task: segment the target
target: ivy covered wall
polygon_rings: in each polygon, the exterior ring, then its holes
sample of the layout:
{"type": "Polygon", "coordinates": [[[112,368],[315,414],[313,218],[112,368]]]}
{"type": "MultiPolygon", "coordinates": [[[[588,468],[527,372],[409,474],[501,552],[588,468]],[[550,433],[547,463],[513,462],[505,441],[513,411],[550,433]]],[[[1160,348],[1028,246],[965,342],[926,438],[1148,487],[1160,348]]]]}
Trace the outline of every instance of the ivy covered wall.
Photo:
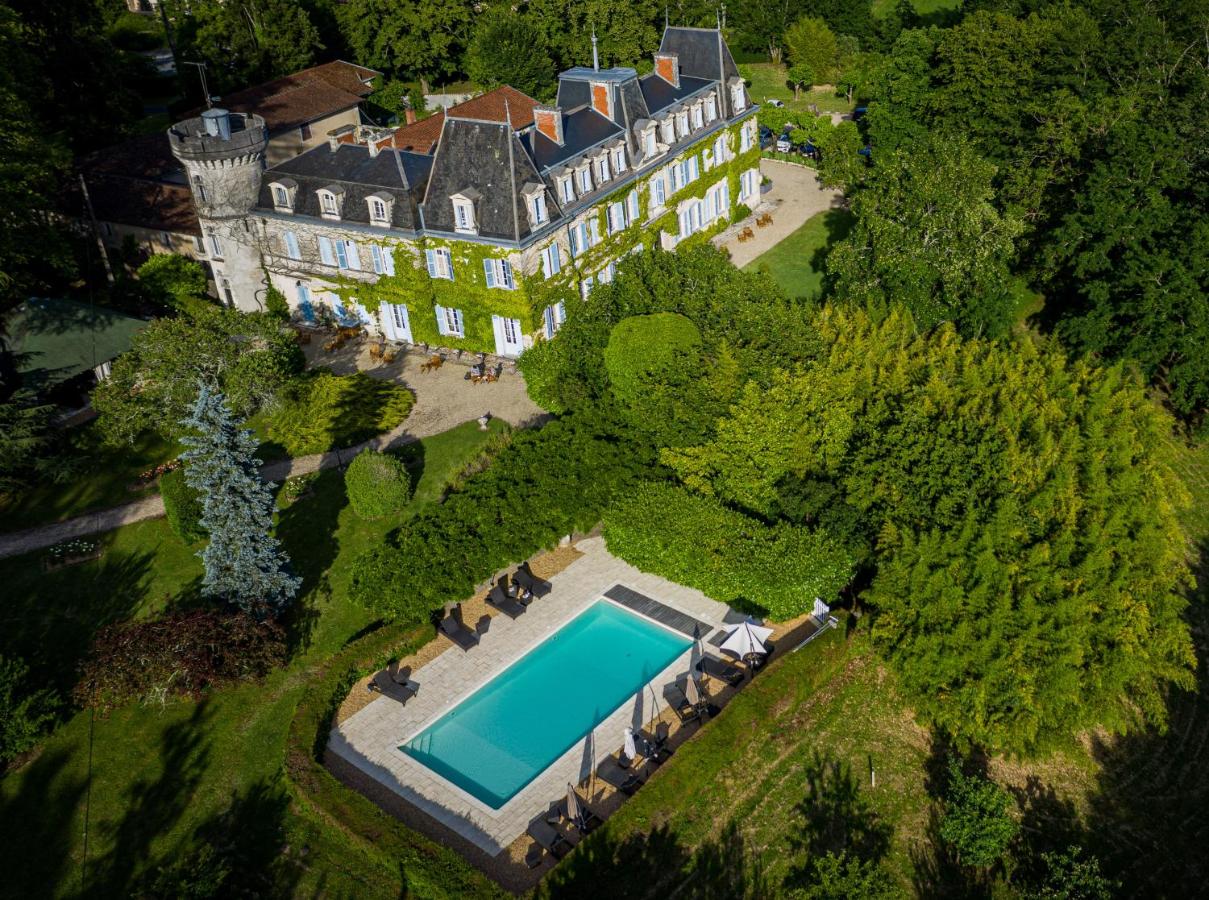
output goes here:
{"type": "Polygon", "coordinates": [[[597,201],[588,211],[560,226],[550,240],[521,251],[453,239],[422,238],[417,242],[391,240],[386,234],[378,241],[363,241],[364,264],[368,264],[371,242],[391,249],[396,274],[378,276],[376,282],[345,276],[330,278],[315,288],[337,294],[346,305],[355,300],[377,317],[381,302],[407,305],[413,341],[441,347],[495,353],[494,315],[518,320],[525,335],[541,334],[544,308],[558,302],[578,302],[581,282],[640,247],[659,246],[661,232],[678,233],[676,206],[688,198],[700,198],[723,177],[728,179],[731,210],[712,225],[680,243],[686,245],[707,240],[748,209],[738,202],[740,173],[759,166],[760,151],[757,140],[749,151],[736,152],[740,144],[739,131],[748,119],[725,128],[732,158],[701,172],[695,181],[667,197],[664,212],[652,219],[650,181],[672,165],[711,146],[718,133],[712,133],[636,181],[629,182],[597,201]],[[606,210],[611,203],[625,203],[631,191],[638,189],[639,215],[636,223],[608,235],[606,210]],[[598,244],[572,259],[569,246],[568,228],[595,216],[601,238],[598,244]],[[488,258],[507,259],[511,264],[517,289],[488,288],[482,262],[488,258]],[[440,248],[449,249],[454,279],[430,278],[424,250],[440,248]],[[435,306],[456,308],[462,312],[464,338],[439,334],[435,306]],[[562,270],[550,279],[543,277],[540,251],[552,241],[560,245],[562,270]]]}

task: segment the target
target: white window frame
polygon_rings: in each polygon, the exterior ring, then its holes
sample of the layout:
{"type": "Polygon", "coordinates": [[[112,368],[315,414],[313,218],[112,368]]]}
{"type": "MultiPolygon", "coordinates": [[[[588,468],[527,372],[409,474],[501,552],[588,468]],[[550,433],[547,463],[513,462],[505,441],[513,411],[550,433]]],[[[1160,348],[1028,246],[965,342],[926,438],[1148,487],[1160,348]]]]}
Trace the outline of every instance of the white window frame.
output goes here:
{"type": "Polygon", "coordinates": [[[222,242],[217,233],[210,231],[207,235],[211,258],[220,260],[224,258],[223,251],[222,242]]]}
{"type": "Polygon", "coordinates": [[[542,250],[542,264],[544,277],[548,279],[559,273],[562,267],[561,252],[560,248],[557,242],[553,242],[542,250]]]}
{"type": "Polygon", "coordinates": [[[546,339],[552,339],[566,319],[566,313],[565,302],[561,301],[548,306],[543,311],[543,319],[546,339]]]}
{"type": "Polygon", "coordinates": [[[706,124],[711,123],[717,118],[717,109],[716,96],[711,92],[704,101],[704,115],[706,124]]]}
{"type": "Polygon", "coordinates": [[[659,126],[660,134],[664,143],[670,146],[676,143],[675,124],[671,118],[667,118],[660,122],[659,126]]]}
{"type": "Polygon", "coordinates": [[[592,174],[590,165],[585,165],[579,172],[579,193],[582,196],[592,192],[593,188],[592,174]]]}
{"type": "Polygon", "coordinates": [[[637,189],[633,189],[628,195],[626,201],[626,216],[627,226],[639,222],[641,211],[639,196],[637,189]]]}
{"type": "Polygon", "coordinates": [[[376,274],[392,276],[395,274],[395,270],[392,250],[390,248],[381,246],[377,244],[371,244],[371,252],[373,269],[376,274]]]}
{"type": "Polygon", "coordinates": [[[474,205],[470,200],[455,197],[452,201],[454,216],[454,231],[461,233],[477,233],[474,205]]]}
{"type": "Polygon", "coordinates": [[[285,247],[287,257],[294,260],[301,260],[300,248],[298,243],[296,234],[290,230],[283,233],[283,243],[285,247]]]}
{"type": "Polygon", "coordinates": [[[572,203],[575,199],[575,193],[574,180],[572,176],[569,175],[558,178],[560,195],[564,203],[572,203]]]}
{"type": "Polygon", "coordinates": [[[450,336],[461,338],[465,337],[464,322],[462,310],[450,307],[442,307],[438,305],[435,309],[439,333],[443,336],[450,336]]]}
{"type": "Polygon", "coordinates": [[[606,209],[607,231],[610,236],[624,230],[626,227],[626,217],[625,206],[623,202],[618,201],[608,205],[606,209]]]}
{"type": "Polygon", "coordinates": [[[272,187],[274,205],[279,209],[286,209],[291,206],[290,201],[289,190],[282,184],[274,183],[272,187]]]}
{"type": "Polygon", "coordinates": [[[454,281],[451,252],[446,248],[432,248],[425,250],[427,268],[431,278],[454,281]]]}
{"type": "Polygon", "coordinates": [[[713,146],[713,153],[715,165],[720,165],[727,161],[727,143],[725,134],[719,134],[715,139],[713,146]]]}
{"type": "Polygon", "coordinates": [[[702,108],[700,103],[697,103],[692,106],[690,111],[692,128],[695,130],[702,128],[704,123],[702,108]]]}
{"type": "Polygon", "coordinates": [[[391,213],[390,204],[385,200],[380,197],[372,196],[367,199],[369,214],[371,224],[381,226],[389,226],[391,213]]]}
{"type": "Polygon", "coordinates": [[[645,131],[643,135],[644,155],[646,159],[652,158],[658,154],[657,139],[658,141],[657,130],[656,126],[652,126],[645,131]]]}
{"type": "Polygon", "coordinates": [[[740,152],[745,152],[751,149],[752,143],[752,138],[750,130],[745,123],[740,130],[740,152]]]}
{"type": "Polygon", "coordinates": [[[338,197],[331,191],[324,189],[317,190],[320,206],[321,218],[338,220],[340,217],[340,205],[338,197]]]}
{"type": "Polygon", "coordinates": [[[611,180],[611,176],[608,153],[603,153],[596,159],[596,183],[603,184],[611,180]]]}
{"type": "Polygon", "coordinates": [[[683,110],[675,114],[675,130],[678,137],[682,138],[692,133],[689,125],[688,110],[683,110]]]}
{"type": "Polygon", "coordinates": [[[744,97],[743,86],[740,84],[731,85],[732,104],[735,111],[737,113],[745,109],[746,105],[744,97]]]}
{"type": "Polygon", "coordinates": [[[484,272],[488,288],[495,288],[507,290],[516,290],[516,284],[511,263],[505,259],[488,258],[483,260],[484,266],[484,272]]]}
{"type": "Polygon", "coordinates": [[[580,288],[582,298],[586,300],[589,298],[592,291],[595,286],[595,280],[592,275],[588,275],[581,283],[580,288]]]}
{"type": "Polygon", "coordinates": [[[530,206],[534,225],[541,225],[549,221],[549,215],[544,192],[540,192],[532,196],[530,206]]]}
{"type": "Polygon", "coordinates": [[[317,237],[317,242],[322,263],[329,266],[336,266],[336,256],[332,240],[325,236],[321,235],[317,237]]]}
{"type": "Polygon", "coordinates": [[[660,172],[653,177],[651,181],[651,197],[652,207],[656,209],[665,207],[667,196],[667,186],[664,174],[660,172]]]}
{"type": "Polygon", "coordinates": [[[612,156],[612,167],[614,172],[618,174],[622,173],[626,168],[625,147],[618,147],[614,149],[612,156]]]}

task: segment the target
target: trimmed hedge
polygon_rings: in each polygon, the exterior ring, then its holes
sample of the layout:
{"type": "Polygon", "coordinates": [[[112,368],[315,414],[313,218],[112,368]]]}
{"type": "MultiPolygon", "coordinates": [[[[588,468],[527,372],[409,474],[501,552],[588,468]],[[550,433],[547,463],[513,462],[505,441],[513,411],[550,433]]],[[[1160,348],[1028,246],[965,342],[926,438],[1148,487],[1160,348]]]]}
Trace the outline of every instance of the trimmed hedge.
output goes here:
{"type": "Polygon", "coordinates": [[[680,486],[646,482],[617,500],[604,515],[604,535],[609,551],[640,569],[698,589],[716,600],[741,607],[757,606],[773,620],[788,620],[810,610],[816,596],[830,603],[853,576],[853,556],[827,533],[781,523],[771,526],[725,506],[715,498],[695,494],[680,486]]]}
{"type": "Polygon", "coordinates": [[[414,400],[411,392],[396,384],[374,379],[361,372],[339,377],[328,370],[296,378],[284,392],[280,405],[271,412],[267,434],[291,456],[297,457],[354,445],[394,428],[408,416],[414,400]]]}
{"type": "Polygon", "coordinates": [[[356,456],[345,472],[346,494],[353,509],[361,518],[374,519],[396,512],[408,503],[412,494],[412,484],[410,475],[402,461],[391,455],[366,449],[356,456]]]}
{"type": "Polygon", "coordinates": [[[592,528],[614,495],[634,484],[653,462],[653,450],[608,431],[610,424],[575,415],[515,435],[487,469],[469,478],[442,503],[406,523],[388,544],[366,552],[354,564],[352,596],[363,605],[391,619],[414,622],[425,619],[446,602],[463,599],[496,571],[555,544],[563,535],[592,528]]]}
{"type": "Polygon", "coordinates": [[[192,544],[207,537],[207,532],[200,522],[203,511],[200,494],[186,482],[184,468],[178,468],[161,476],[159,484],[161,497],[164,503],[166,519],[172,531],[186,544],[192,544]]]}
{"type": "Polygon", "coordinates": [[[292,720],[286,743],[285,774],[293,796],[321,820],[332,823],[350,838],[363,844],[364,852],[377,854],[399,869],[409,896],[439,898],[504,898],[510,895],[472,867],[460,855],[413,830],[334,777],[323,764],[335,712],[360,677],[379,670],[392,659],[408,655],[435,637],[430,626],[405,628],[389,624],[358,639],[327,660],[309,680],[292,720]]]}

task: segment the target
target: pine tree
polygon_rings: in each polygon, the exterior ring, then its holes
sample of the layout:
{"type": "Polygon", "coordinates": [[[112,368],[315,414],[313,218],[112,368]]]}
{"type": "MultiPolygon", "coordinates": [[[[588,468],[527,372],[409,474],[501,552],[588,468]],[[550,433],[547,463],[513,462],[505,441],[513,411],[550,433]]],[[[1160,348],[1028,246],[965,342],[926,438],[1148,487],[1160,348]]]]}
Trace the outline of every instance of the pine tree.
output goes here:
{"type": "Polygon", "coordinates": [[[276,614],[294,597],[302,580],[289,573],[289,559],[271,534],[273,501],[268,486],[258,477],[258,461],[254,455],[257,443],[249,430],[238,428],[221,393],[203,384],[191,413],[182,423],[193,433],[181,439],[188,449],[180,457],[189,463],[186,469],[188,483],[204,498],[201,523],[211,536],[206,548],[200,553],[204,561],[203,596],[219,598],[257,616],[276,614]]]}

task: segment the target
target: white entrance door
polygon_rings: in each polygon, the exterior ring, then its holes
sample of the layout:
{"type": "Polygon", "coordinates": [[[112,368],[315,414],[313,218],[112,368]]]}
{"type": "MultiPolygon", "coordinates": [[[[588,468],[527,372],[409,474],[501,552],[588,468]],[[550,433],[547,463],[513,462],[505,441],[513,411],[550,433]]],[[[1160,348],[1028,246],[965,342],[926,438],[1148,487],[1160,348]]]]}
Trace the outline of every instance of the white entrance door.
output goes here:
{"type": "Polygon", "coordinates": [[[380,308],[382,327],[387,338],[391,340],[409,343],[413,342],[407,307],[402,304],[394,304],[383,302],[380,308]]]}
{"type": "Polygon", "coordinates": [[[497,316],[493,316],[493,324],[497,355],[512,357],[519,356],[523,349],[521,329],[519,320],[497,316]]]}

